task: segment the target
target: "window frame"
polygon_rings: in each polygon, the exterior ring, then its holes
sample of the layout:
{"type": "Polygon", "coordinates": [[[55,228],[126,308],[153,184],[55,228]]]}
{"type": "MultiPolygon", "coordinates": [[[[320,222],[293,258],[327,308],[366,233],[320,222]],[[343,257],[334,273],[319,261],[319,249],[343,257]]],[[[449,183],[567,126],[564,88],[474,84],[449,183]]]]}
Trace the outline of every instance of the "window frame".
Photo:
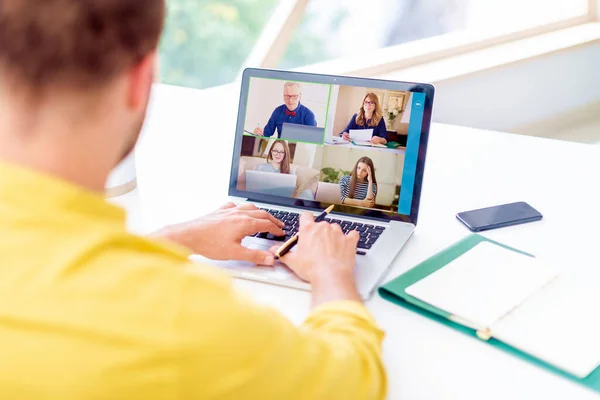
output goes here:
{"type": "MultiPolygon", "coordinates": [[[[296,71],[330,74],[344,74],[370,77],[388,74],[401,69],[412,67],[468,53],[541,35],[600,20],[600,0],[588,0],[588,10],[587,14],[505,34],[477,33],[466,31],[454,32],[375,50],[367,60],[356,57],[337,59],[299,67],[296,71]]],[[[240,75],[245,67],[276,68],[288,46],[294,32],[301,21],[310,0],[282,0],[277,10],[267,24],[250,56],[246,60],[241,68],[240,75]]]]}

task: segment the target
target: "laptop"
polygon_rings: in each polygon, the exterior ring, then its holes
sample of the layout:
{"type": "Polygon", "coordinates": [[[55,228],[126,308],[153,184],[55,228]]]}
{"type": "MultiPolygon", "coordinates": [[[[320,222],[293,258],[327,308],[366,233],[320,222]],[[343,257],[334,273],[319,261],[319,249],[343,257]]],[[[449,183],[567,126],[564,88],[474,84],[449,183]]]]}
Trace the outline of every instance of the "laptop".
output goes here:
{"type": "MultiPolygon", "coordinates": [[[[434,97],[434,87],[429,84],[258,69],[246,69],[243,75],[229,186],[229,196],[238,202],[250,202],[286,223],[286,237],[275,237],[270,234],[258,233],[243,240],[243,245],[255,249],[268,249],[274,245],[279,245],[297,232],[300,213],[308,211],[318,214],[332,204],[336,206],[325,222],[339,224],[345,233],[355,229],[361,234],[357,250],[355,271],[358,290],[364,299],[371,297],[390,269],[395,259],[412,236],[417,224],[434,97]],[[296,185],[314,191],[315,197],[309,200],[294,198],[287,192],[271,189],[284,187],[286,178],[283,174],[247,171],[245,191],[238,186],[240,159],[257,158],[256,162],[264,162],[264,155],[256,151],[260,142],[253,144],[248,142],[262,139],[244,137],[243,132],[247,117],[252,121],[257,118],[252,112],[270,115],[275,107],[284,102],[279,95],[270,100],[250,91],[259,89],[263,80],[279,80],[282,86],[289,81],[300,82],[303,93],[302,102],[316,114],[327,115],[324,131],[325,136],[335,136],[334,127],[345,127],[362,104],[366,95],[371,92],[386,104],[388,97],[408,96],[406,111],[410,113],[406,149],[405,153],[386,148],[355,148],[323,143],[288,143],[290,163],[297,176],[296,185]],[[352,181],[351,172],[360,161],[373,163],[378,186],[375,207],[363,201],[368,189],[357,177],[354,196],[359,201],[358,205],[349,205],[342,198],[342,180],[352,181]],[[248,105],[249,99],[261,98],[261,105],[248,105]],[[327,90],[310,90],[312,85],[326,86],[327,90]]],[[[216,263],[236,277],[310,291],[310,285],[300,279],[282,263],[272,267],[259,267],[245,262],[230,261],[216,263]]]]}
{"type": "Polygon", "coordinates": [[[324,140],[324,135],[325,129],[317,127],[297,124],[291,123],[283,123],[282,126],[281,139],[293,141],[308,142],[318,144],[322,144],[324,140]]]}
{"type": "Polygon", "coordinates": [[[296,186],[297,177],[294,175],[248,170],[246,173],[246,190],[251,192],[289,198],[293,196],[296,186]]]}

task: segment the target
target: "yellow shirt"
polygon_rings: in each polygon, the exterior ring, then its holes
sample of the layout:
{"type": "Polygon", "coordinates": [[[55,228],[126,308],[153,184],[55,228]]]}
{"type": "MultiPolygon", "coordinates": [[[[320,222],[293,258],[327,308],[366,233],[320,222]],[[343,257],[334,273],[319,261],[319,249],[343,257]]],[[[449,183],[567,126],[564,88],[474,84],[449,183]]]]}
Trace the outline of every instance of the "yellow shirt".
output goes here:
{"type": "Polygon", "coordinates": [[[368,399],[385,397],[386,379],[380,356],[383,335],[364,306],[353,302],[329,303],[315,309],[300,327],[295,326],[275,310],[255,303],[234,290],[231,280],[218,270],[203,266],[190,268],[186,252],[178,247],[134,236],[126,231],[124,211],[105,202],[102,197],[55,178],[22,168],[0,163],[0,399],[240,399],[368,399]]]}

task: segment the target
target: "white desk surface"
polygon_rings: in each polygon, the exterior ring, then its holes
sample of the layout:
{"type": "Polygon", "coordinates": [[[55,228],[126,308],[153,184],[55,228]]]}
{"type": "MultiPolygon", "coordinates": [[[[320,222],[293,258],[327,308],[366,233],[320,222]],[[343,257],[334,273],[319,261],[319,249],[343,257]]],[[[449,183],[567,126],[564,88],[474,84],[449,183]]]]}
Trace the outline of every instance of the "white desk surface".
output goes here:
{"type": "MultiPolygon", "coordinates": [[[[600,147],[444,125],[434,124],[432,128],[419,219],[415,234],[397,260],[386,282],[469,233],[454,217],[460,211],[515,201],[527,201],[545,215],[543,221],[492,231],[484,235],[536,255],[552,259],[566,270],[588,275],[600,285],[598,253],[600,218],[600,147]]],[[[131,225],[134,229],[144,231],[203,214],[226,201],[237,107],[237,88],[232,86],[200,91],[161,86],[157,88],[145,132],[136,153],[139,202],[124,201],[132,215],[141,215],[141,220],[131,225]]],[[[581,386],[552,374],[474,339],[386,301],[376,295],[366,304],[387,334],[384,346],[384,359],[388,370],[390,399],[600,399],[598,395],[581,386]]],[[[259,302],[270,304],[299,324],[308,313],[310,298],[306,292],[246,281],[238,281],[239,288],[251,292],[259,302]]]]}

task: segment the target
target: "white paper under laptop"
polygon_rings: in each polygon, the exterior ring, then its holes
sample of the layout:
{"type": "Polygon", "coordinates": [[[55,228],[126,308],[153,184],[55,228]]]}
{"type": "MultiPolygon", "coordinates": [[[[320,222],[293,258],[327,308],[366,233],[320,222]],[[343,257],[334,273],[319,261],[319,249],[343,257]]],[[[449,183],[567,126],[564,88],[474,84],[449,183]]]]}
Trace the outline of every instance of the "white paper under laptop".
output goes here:
{"type": "Polygon", "coordinates": [[[560,277],[557,271],[537,259],[522,255],[488,242],[482,242],[449,264],[406,289],[407,294],[452,314],[452,320],[480,331],[487,331],[489,335],[578,377],[583,378],[600,365],[600,325],[594,311],[600,303],[600,294],[589,290],[582,299],[579,287],[560,277]]]}
{"type": "Polygon", "coordinates": [[[350,129],[349,131],[349,135],[352,141],[368,141],[372,138],[373,134],[373,129],[350,129]]]}

